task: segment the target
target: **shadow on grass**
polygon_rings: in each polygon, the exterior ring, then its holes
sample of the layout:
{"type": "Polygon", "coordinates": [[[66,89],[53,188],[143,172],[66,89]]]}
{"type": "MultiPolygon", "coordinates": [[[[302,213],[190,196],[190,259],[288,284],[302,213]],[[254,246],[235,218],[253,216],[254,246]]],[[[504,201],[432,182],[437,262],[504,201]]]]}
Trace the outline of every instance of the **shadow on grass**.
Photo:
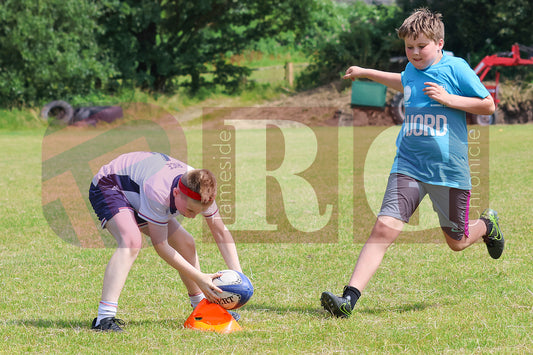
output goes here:
{"type": "MultiPolygon", "coordinates": [[[[321,308],[316,308],[301,306],[276,306],[270,305],[253,303],[255,304],[246,305],[244,310],[254,312],[264,312],[282,315],[296,314],[322,318],[330,314],[321,308]]],[[[30,320],[13,320],[3,322],[7,325],[42,328],[68,329],[79,330],[90,329],[92,321],[65,320],[28,319],[30,320]]],[[[379,315],[387,313],[401,313],[422,311],[428,308],[440,306],[443,304],[434,304],[423,302],[415,302],[417,303],[400,305],[395,307],[356,308],[354,314],[360,313],[372,315],[379,315]]],[[[177,318],[169,319],[152,320],[130,321],[126,321],[127,325],[134,326],[149,326],[153,325],[161,326],[165,324],[172,328],[181,328],[186,318],[181,319],[177,318]]]]}
{"type": "MultiPolygon", "coordinates": [[[[87,321],[73,320],[57,320],[35,319],[23,319],[19,320],[11,320],[3,322],[3,324],[11,326],[30,327],[49,329],[70,329],[78,331],[85,330],[91,330],[92,319],[87,321]]],[[[178,318],[172,319],[148,320],[129,321],[124,319],[126,323],[125,327],[132,326],[140,326],[147,327],[155,326],[159,327],[164,326],[167,328],[182,328],[186,318],[185,316],[183,319],[178,318]]]]}
{"type": "Polygon", "coordinates": [[[20,320],[11,320],[3,322],[8,325],[15,326],[29,327],[44,328],[69,329],[80,330],[84,328],[90,328],[92,320],[87,322],[83,322],[79,320],[57,320],[35,319],[24,319],[20,320]]]}
{"type": "Polygon", "coordinates": [[[436,306],[440,306],[442,304],[432,304],[424,302],[415,302],[417,303],[400,305],[393,307],[384,307],[368,308],[370,307],[360,309],[356,309],[355,312],[369,314],[373,315],[377,315],[385,313],[401,313],[417,311],[422,311],[428,308],[431,308],[436,306]]]}
{"type": "MultiPolygon", "coordinates": [[[[329,313],[321,308],[316,308],[301,306],[302,307],[294,306],[275,306],[255,303],[250,305],[245,306],[247,310],[254,311],[263,311],[280,315],[295,313],[302,315],[307,315],[313,317],[318,317],[329,316],[329,313]]],[[[355,307],[354,314],[360,313],[374,315],[379,315],[387,313],[399,313],[423,311],[426,309],[441,306],[441,303],[435,304],[424,302],[416,302],[416,303],[400,305],[393,307],[376,307],[372,308],[368,307],[364,308],[355,307]]]]}
{"type": "MultiPolygon", "coordinates": [[[[244,306],[245,309],[249,311],[260,311],[277,314],[281,315],[289,313],[294,313],[312,315],[310,316],[321,314],[320,310],[309,307],[301,306],[290,306],[292,305],[284,306],[274,306],[270,304],[264,304],[255,303],[244,306]]],[[[240,310],[236,310],[237,312],[240,310]]]]}

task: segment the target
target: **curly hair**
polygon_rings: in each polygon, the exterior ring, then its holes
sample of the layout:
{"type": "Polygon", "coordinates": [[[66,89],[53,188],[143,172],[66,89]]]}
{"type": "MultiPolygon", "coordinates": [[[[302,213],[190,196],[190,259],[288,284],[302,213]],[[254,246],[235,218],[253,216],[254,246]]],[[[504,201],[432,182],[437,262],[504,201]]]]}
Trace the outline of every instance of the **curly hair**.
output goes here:
{"type": "Polygon", "coordinates": [[[186,172],[181,178],[183,183],[191,190],[195,192],[200,194],[202,204],[211,204],[215,199],[217,191],[217,184],[216,179],[213,173],[206,169],[197,169],[186,172]]]}
{"type": "Polygon", "coordinates": [[[397,31],[398,37],[402,39],[409,37],[416,39],[422,34],[426,36],[429,39],[437,43],[440,39],[444,39],[445,32],[441,14],[432,12],[427,8],[419,8],[414,11],[403,23],[397,31]]]}

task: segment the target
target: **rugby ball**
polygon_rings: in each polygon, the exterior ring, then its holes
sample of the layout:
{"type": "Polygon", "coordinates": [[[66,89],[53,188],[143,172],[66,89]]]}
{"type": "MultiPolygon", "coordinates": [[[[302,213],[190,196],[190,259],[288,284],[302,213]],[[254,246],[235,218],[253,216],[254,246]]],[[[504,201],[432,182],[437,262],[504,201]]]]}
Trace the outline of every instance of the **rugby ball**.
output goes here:
{"type": "Polygon", "coordinates": [[[249,279],[245,275],[240,272],[232,270],[224,270],[217,272],[223,275],[213,279],[213,284],[220,288],[223,292],[219,294],[220,299],[217,303],[224,308],[229,310],[241,307],[253,296],[254,289],[249,279]]]}

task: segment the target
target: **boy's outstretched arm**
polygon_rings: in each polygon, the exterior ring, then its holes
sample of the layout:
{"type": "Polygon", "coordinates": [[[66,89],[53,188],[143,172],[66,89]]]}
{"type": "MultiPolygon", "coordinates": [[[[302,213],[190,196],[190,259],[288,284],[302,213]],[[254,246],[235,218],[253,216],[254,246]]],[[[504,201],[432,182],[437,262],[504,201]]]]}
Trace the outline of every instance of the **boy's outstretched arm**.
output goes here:
{"type": "Polygon", "coordinates": [[[219,295],[217,294],[223,291],[212,283],[212,279],[221,275],[219,274],[206,274],[197,269],[192,265],[168,243],[168,227],[149,223],[148,225],[149,233],[153,246],[158,255],[172,267],[179,271],[180,276],[184,276],[195,282],[202,291],[207,299],[211,302],[215,302],[219,300],[219,295]]]}
{"type": "Polygon", "coordinates": [[[205,218],[207,224],[215,240],[224,260],[229,268],[237,271],[242,272],[242,271],[237,251],[233,237],[228,229],[225,225],[218,211],[214,216],[205,218]]]}
{"type": "Polygon", "coordinates": [[[464,111],[472,114],[483,115],[490,115],[494,113],[495,109],[495,105],[491,94],[484,98],[474,97],[467,97],[450,94],[446,91],[444,87],[432,82],[427,82],[425,83],[424,93],[432,99],[448,107],[464,111]]]}
{"type": "Polygon", "coordinates": [[[401,81],[401,74],[399,73],[387,72],[373,69],[369,69],[356,66],[351,66],[346,72],[342,79],[351,79],[352,81],[358,78],[365,78],[380,83],[398,91],[403,92],[403,87],[401,81]]]}

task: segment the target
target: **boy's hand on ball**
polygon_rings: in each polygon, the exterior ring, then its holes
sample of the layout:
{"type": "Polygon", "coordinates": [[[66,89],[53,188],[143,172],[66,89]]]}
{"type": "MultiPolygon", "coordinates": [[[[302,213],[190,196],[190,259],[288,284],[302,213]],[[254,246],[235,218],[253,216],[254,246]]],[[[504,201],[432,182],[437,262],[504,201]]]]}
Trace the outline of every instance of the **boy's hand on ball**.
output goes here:
{"type": "Polygon", "coordinates": [[[203,274],[202,278],[197,282],[199,288],[201,289],[208,301],[214,303],[219,302],[220,298],[218,294],[222,292],[220,288],[213,284],[213,279],[220,276],[220,273],[214,274],[203,274]]]}

